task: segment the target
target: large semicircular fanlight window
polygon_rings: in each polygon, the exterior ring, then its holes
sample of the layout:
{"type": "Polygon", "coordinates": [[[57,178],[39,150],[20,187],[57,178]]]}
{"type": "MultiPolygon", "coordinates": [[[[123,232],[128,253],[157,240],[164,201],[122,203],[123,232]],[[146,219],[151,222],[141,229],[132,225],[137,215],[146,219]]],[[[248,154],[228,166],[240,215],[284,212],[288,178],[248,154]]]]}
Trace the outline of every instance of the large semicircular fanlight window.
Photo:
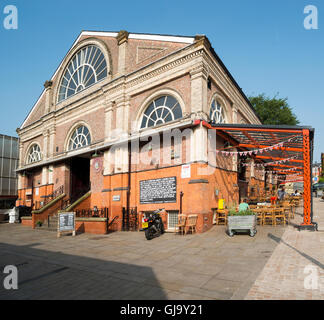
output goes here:
{"type": "Polygon", "coordinates": [[[58,102],[60,102],[92,85],[101,80],[107,77],[107,63],[103,53],[97,46],[93,45],[89,45],[79,50],[73,57],[70,61],[64,73],[60,84],[58,98],[58,102]]]}

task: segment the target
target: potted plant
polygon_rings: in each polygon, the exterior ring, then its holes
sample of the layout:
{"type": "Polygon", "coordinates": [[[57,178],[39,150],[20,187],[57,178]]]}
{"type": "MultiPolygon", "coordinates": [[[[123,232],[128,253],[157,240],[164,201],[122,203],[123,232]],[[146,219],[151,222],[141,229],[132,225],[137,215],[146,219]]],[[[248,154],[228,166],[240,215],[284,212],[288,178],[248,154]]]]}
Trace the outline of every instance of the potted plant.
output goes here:
{"type": "Polygon", "coordinates": [[[36,224],[37,227],[42,227],[43,223],[42,221],[37,221],[36,224]]]}
{"type": "Polygon", "coordinates": [[[243,211],[239,212],[234,209],[230,209],[228,215],[228,224],[227,229],[228,235],[232,237],[236,231],[249,231],[251,237],[254,237],[257,232],[256,227],[257,222],[256,219],[256,214],[250,210],[243,211]]]}

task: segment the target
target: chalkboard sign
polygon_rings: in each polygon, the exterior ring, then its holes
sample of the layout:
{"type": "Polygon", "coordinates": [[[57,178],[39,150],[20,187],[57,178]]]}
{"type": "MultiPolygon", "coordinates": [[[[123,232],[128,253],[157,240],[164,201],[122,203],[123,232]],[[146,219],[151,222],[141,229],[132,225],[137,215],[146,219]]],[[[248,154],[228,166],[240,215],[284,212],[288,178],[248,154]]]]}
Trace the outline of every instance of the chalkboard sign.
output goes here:
{"type": "Polygon", "coordinates": [[[58,237],[60,237],[61,233],[66,232],[73,232],[73,236],[75,236],[75,213],[71,212],[63,212],[58,214],[58,237]]]}
{"type": "Polygon", "coordinates": [[[150,180],[140,181],[140,204],[166,203],[175,203],[177,200],[177,182],[176,177],[169,177],[165,178],[150,180]]]}

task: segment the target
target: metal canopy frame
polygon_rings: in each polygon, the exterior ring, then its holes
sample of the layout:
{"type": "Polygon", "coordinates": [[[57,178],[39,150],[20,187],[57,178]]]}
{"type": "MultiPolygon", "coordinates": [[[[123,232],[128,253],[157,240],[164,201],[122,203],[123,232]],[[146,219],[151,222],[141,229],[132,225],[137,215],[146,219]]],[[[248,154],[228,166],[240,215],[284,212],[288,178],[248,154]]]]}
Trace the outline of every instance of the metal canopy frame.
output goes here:
{"type": "Polygon", "coordinates": [[[261,155],[256,153],[252,155],[256,163],[262,163],[272,170],[277,172],[278,175],[283,175],[294,174],[296,178],[303,179],[304,185],[304,191],[303,195],[304,201],[304,222],[297,228],[304,229],[317,230],[317,223],[313,221],[312,179],[312,164],[313,158],[314,128],[301,126],[256,125],[250,124],[221,124],[209,123],[202,121],[204,127],[216,130],[216,134],[228,141],[231,145],[225,149],[230,152],[232,148],[236,148],[242,151],[253,151],[257,149],[263,149],[275,146],[283,142],[283,145],[271,150],[264,150],[261,155]]]}

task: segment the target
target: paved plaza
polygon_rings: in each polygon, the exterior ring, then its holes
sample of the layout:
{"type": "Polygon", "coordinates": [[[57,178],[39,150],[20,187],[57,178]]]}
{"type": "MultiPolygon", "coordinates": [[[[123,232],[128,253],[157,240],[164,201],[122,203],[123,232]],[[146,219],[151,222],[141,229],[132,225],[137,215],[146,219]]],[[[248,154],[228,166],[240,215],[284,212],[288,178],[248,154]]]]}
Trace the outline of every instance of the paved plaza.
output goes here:
{"type": "MultiPolygon", "coordinates": [[[[142,232],[119,232],[103,235],[80,234],[76,237],[64,236],[58,239],[55,232],[36,230],[19,225],[0,224],[0,299],[138,299],[142,300],[163,299],[209,299],[324,299],[324,201],[314,199],[315,221],[319,222],[319,232],[306,231],[298,232],[292,224],[287,227],[279,226],[275,227],[269,226],[258,227],[258,233],[254,238],[244,235],[237,235],[231,238],[226,235],[224,226],[214,226],[208,233],[183,236],[169,233],[148,242],[142,232]],[[19,277],[19,290],[5,290],[2,285],[5,276],[2,272],[6,265],[14,265],[18,267],[19,277]],[[304,282],[310,271],[317,273],[318,281],[317,288],[305,289],[304,282]]],[[[293,223],[302,222],[301,207],[293,223]]]]}

